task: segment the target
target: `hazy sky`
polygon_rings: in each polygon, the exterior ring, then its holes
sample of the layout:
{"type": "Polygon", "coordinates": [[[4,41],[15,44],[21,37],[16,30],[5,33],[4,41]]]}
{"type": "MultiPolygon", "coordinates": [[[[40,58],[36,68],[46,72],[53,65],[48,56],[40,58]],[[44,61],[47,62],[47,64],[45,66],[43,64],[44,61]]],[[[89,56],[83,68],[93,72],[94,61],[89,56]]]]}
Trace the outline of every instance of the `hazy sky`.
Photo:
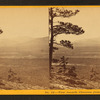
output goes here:
{"type": "MultiPolygon", "coordinates": [[[[48,36],[48,8],[0,8],[0,28],[4,31],[2,35],[0,35],[0,39],[4,39],[8,38],[8,39],[12,38],[14,39],[16,38],[20,40],[21,37],[21,39],[23,38],[27,39],[28,38],[35,38],[48,36]]],[[[57,38],[58,40],[65,39],[71,40],[72,42],[74,41],[78,41],[83,39],[94,38],[99,39],[100,37],[100,7],[73,7],[75,8],[68,7],[67,9],[71,10],[72,9],[73,11],[77,9],[81,11],[76,15],[69,18],[56,18],[53,20],[57,21],[61,21],[70,22],[75,25],[79,25],[78,26],[83,28],[84,31],[85,29],[85,33],[81,35],[59,35],[57,38]]]]}
{"type": "Polygon", "coordinates": [[[28,37],[35,38],[48,36],[48,8],[0,8],[0,28],[4,31],[2,35],[0,35],[0,39],[9,38],[7,39],[14,38],[12,39],[18,38],[19,38],[19,39],[23,37],[28,38],[28,37]]]}
{"type": "Polygon", "coordinates": [[[91,38],[89,39],[95,38],[100,40],[100,7],[77,7],[71,8],[72,7],[66,9],[72,10],[71,9],[74,11],[77,9],[81,11],[76,15],[69,18],[57,18],[53,19],[56,21],[60,20],[61,21],[70,22],[75,25],[79,25],[78,26],[83,28],[84,31],[85,29],[85,33],[81,35],[59,35],[57,38],[58,40],[65,39],[71,40],[72,42],[74,41],[78,41],[83,39],[87,39],[91,38]]]}

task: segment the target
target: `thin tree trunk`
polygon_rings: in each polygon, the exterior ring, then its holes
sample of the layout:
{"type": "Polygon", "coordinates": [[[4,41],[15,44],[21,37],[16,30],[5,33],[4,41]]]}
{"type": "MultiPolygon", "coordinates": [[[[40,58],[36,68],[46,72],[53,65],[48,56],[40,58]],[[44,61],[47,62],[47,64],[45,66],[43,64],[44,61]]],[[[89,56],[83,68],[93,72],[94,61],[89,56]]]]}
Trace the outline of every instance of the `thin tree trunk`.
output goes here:
{"type": "Polygon", "coordinates": [[[51,12],[51,35],[50,44],[49,57],[49,67],[50,75],[51,77],[51,72],[52,62],[53,50],[53,10],[54,9],[50,8],[51,12]]]}

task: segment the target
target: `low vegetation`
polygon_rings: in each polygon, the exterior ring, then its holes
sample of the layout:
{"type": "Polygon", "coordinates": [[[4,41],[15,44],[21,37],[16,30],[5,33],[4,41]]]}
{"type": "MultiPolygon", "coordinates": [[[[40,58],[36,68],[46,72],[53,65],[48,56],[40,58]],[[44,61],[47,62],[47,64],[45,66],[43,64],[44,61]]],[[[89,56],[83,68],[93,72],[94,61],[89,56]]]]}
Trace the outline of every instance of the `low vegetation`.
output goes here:
{"type": "Polygon", "coordinates": [[[51,75],[51,89],[100,89],[100,83],[99,85],[100,80],[99,77],[99,73],[94,69],[96,68],[88,69],[89,75],[87,72],[87,76],[86,74],[85,77],[82,78],[82,76],[81,78],[79,73],[78,75],[77,68],[76,66],[70,66],[66,65],[68,64],[68,58],[65,58],[64,56],[58,61],[53,63],[55,64],[52,66],[51,75]],[[88,79],[86,78],[89,77],[88,79]]]}

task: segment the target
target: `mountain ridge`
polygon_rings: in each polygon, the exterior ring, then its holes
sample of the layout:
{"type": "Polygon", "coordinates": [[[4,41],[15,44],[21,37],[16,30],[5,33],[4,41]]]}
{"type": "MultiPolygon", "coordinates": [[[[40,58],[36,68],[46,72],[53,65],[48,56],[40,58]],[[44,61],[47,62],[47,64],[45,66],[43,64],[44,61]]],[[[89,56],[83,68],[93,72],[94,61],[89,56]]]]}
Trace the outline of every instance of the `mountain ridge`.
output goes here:
{"type": "Polygon", "coordinates": [[[76,46],[83,47],[87,46],[91,47],[94,46],[92,47],[96,46],[100,46],[100,41],[99,37],[97,38],[87,39],[83,40],[83,39],[76,42],[73,42],[73,45],[76,46]]]}
{"type": "Polygon", "coordinates": [[[27,52],[25,51],[30,52],[35,52],[33,53],[37,52],[41,52],[42,51],[47,52],[49,48],[48,40],[49,42],[48,37],[42,37],[40,38],[35,38],[27,39],[27,41],[20,42],[15,40],[16,41],[12,41],[10,38],[10,41],[7,41],[6,39],[1,42],[0,43],[3,45],[0,45],[0,51],[16,51],[25,52],[23,51],[27,52]]]}

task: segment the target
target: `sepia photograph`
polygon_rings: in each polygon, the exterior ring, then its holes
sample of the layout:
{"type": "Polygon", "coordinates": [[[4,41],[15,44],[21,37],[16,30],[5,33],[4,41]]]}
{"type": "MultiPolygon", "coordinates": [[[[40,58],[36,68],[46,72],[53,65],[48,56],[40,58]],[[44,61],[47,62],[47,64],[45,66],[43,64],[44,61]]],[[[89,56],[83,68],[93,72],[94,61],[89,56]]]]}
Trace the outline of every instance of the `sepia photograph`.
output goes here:
{"type": "Polygon", "coordinates": [[[100,89],[100,67],[99,69],[100,63],[100,28],[99,30],[100,22],[99,20],[100,16],[100,7],[58,7],[53,7],[16,7],[0,8],[1,15],[0,16],[0,90],[57,90],[64,90],[95,89],[100,89]]]}
{"type": "Polygon", "coordinates": [[[50,8],[49,9],[49,49],[50,47],[49,54],[49,58],[50,80],[50,88],[53,89],[100,89],[100,7],[52,7],[50,8]]]}
{"type": "Polygon", "coordinates": [[[48,27],[48,8],[43,8],[33,7],[27,8],[29,7],[23,8],[25,7],[3,7],[5,8],[0,8],[0,13],[1,11],[0,18],[0,90],[25,90],[48,89],[49,87],[49,46],[48,27]]]}

